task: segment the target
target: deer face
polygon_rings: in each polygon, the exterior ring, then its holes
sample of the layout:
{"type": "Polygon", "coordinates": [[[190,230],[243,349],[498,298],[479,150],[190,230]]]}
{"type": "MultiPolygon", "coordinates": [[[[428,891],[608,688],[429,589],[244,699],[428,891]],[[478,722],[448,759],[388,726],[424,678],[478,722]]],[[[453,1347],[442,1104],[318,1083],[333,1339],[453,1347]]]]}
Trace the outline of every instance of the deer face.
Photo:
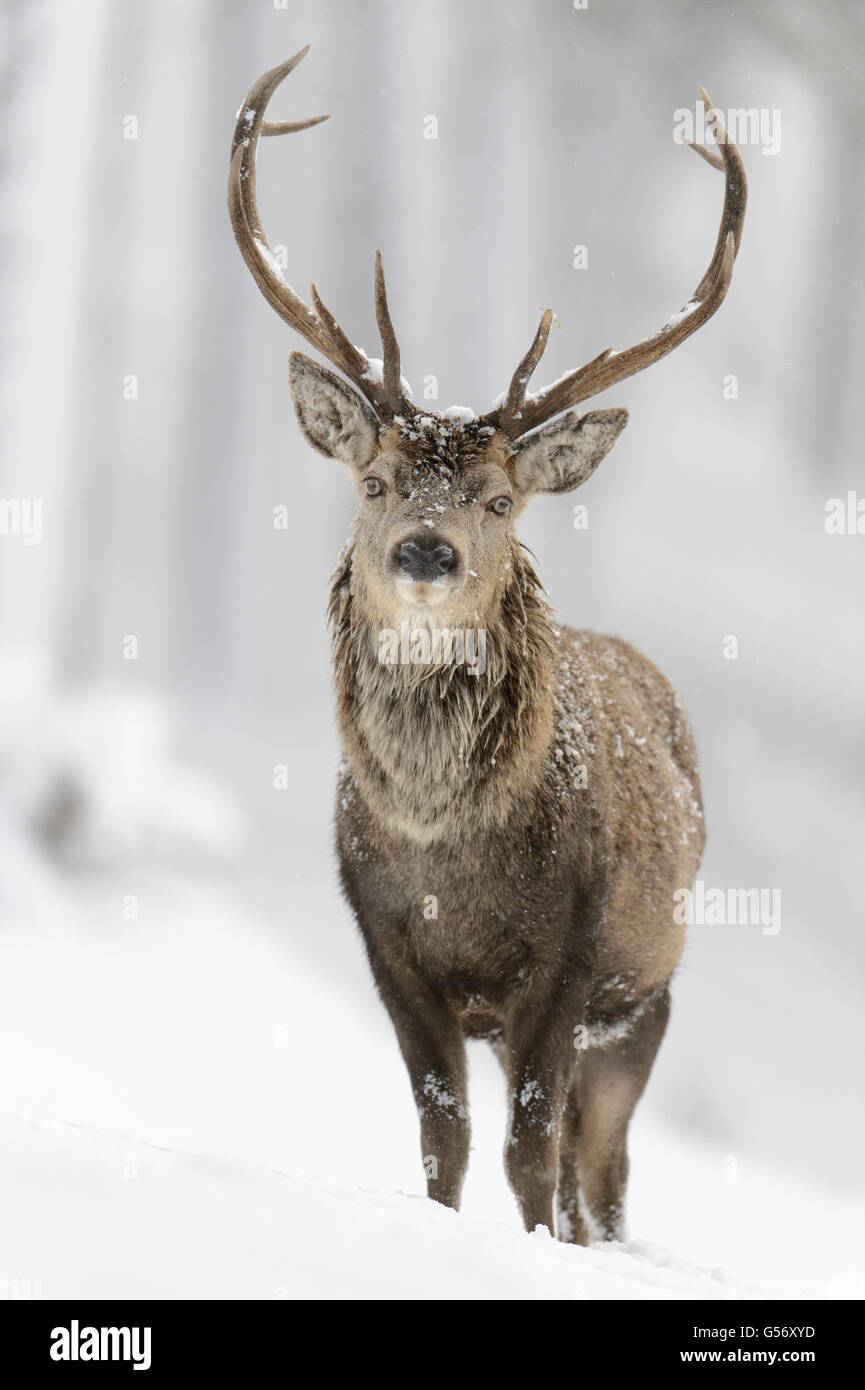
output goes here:
{"type": "Polygon", "coordinates": [[[378,613],[395,619],[414,610],[434,610],[449,623],[469,621],[488,611],[507,579],[513,542],[513,521],[535,492],[567,492],[586,481],[628,422],[625,410],[599,411],[580,418],[575,411],[536,434],[515,442],[483,420],[424,414],[415,409],[382,425],[366,401],[343,381],[298,352],[291,357],[290,383],[299,424],[308,442],[325,455],[345,462],[352,474],[361,504],[355,528],[355,569],[378,613]]]}
{"type": "Polygon", "coordinates": [[[495,588],[495,577],[507,562],[514,494],[494,430],[440,416],[416,416],[402,423],[403,418],[379,433],[377,453],[356,474],[361,506],[354,534],[357,563],[383,608],[434,608],[453,616],[485,607],[495,588]]]}

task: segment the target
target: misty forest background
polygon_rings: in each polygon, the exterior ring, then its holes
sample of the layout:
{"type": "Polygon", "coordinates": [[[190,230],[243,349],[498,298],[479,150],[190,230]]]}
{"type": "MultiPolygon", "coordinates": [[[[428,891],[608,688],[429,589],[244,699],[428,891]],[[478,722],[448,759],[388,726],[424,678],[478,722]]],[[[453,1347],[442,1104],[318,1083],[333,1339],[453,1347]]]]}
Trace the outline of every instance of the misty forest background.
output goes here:
{"type": "Polygon", "coordinates": [[[717,319],[668,359],[600,401],[629,407],[632,423],[613,454],[579,496],[537,500],[520,528],[562,619],[629,638],[675,682],[692,716],[702,760],[709,840],[702,876],[708,887],[781,889],[783,929],[695,927],[675,988],[674,1018],[643,1111],[716,1147],[719,1161],[765,1159],[843,1190],[861,1183],[863,1012],[862,849],[863,537],[826,534],[825,503],[862,486],[863,51],[862,6],[765,0],[726,12],[695,0],[518,3],[514,0],[290,0],[141,0],[5,0],[0,15],[2,497],[44,499],[42,544],[0,535],[0,904],[7,926],[98,946],[105,933],[137,930],[120,905],[169,893],[194,907],[206,884],[264,925],[274,959],[302,962],[364,1009],[365,1028],[388,1031],[338,888],[331,850],[331,790],[337,761],[324,614],[328,578],[355,509],[348,478],[305,446],[295,425],[285,373],[293,338],[257,292],[233,244],[224,202],[234,115],[254,77],[309,41],[313,51],[273,102],[276,119],[332,112],[325,126],[262,145],[258,196],[271,245],[288,247],[288,278],[302,294],[312,278],[353,339],[378,356],[372,300],[373,250],[381,245],[406,373],[420,398],[424,376],[438,376],[438,405],[486,408],[507,382],[547,304],[559,315],[536,386],[599,353],[643,338],[685,302],[709,261],[723,198],[722,178],[672,140],[675,109],[694,105],[701,82],[718,105],[781,111],[781,149],[772,156],[743,145],[751,199],[732,289],[717,319]],[[588,530],[573,528],[573,503],[588,505],[588,530]],[[588,247],[588,268],[573,269],[574,246],[588,247]],[[272,525],[280,503],[293,518],[287,531],[272,525]],[[738,637],[738,660],[723,658],[726,636],[738,637]],[[274,790],[274,767],[287,769],[288,790],[274,790]]]}

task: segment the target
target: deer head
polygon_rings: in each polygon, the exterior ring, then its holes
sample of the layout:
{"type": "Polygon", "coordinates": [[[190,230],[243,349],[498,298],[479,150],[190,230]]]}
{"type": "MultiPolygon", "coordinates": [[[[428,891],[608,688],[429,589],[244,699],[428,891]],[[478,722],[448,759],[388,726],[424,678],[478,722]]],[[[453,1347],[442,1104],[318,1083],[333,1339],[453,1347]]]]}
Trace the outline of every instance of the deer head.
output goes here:
{"type": "Polygon", "coordinates": [[[298,421],[307,441],[322,454],[347,465],[361,501],[355,540],[356,572],[379,616],[393,619],[396,610],[437,611],[452,624],[484,611],[504,582],[515,543],[512,523],[534,494],[569,492],[585,482],[612,447],[629,419],[626,409],[599,409],[581,416],[573,407],[655,362],[674,349],[711,317],[726,297],[742,232],[747,191],[743,162],[704,90],[700,93],[720,154],[692,146],[707,162],[725,174],[725,195],[719,231],[710,264],[691,298],[658,332],[622,351],[607,350],[536,394],[529,394],[528,385],[546,346],[554,314],[548,308],[499,405],[480,417],[466,418],[464,412],[433,413],[416,407],[401,372],[399,346],[390,316],[380,252],[375,261],[375,310],[382,343],[382,360],[372,359],[352,343],[312,286],[310,307],[287,284],[264,236],[256,205],[255,172],[258,137],[301,131],[329,118],[322,116],[296,122],[269,122],[263,118],[272,93],[308,52],[307,47],[256,81],[239,113],[234,135],[228,189],[229,210],[238,246],[260,290],[279,315],[343,375],[335,374],[299,352],[291,354],[289,380],[298,421]]]}

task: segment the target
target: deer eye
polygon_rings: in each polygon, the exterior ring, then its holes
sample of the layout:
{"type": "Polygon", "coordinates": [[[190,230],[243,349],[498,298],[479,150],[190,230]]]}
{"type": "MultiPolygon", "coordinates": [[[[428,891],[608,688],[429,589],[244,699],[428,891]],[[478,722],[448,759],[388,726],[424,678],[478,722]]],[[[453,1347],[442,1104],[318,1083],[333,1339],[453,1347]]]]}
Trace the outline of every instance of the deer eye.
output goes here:
{"type": "Polygon", "coordinates": [[[381,495],[384,489],[382,482],[377,478],[373,477],[369,477],[364,480],[365,493],[369,497],[375,497],[381,495]]]}
{"type": "Polygon", "coordinates": [[[496,498],[488,504],[488,509],[498,515],[503,516],[509,512],[512,504],[509,497],[503,495],[496,498]]]}

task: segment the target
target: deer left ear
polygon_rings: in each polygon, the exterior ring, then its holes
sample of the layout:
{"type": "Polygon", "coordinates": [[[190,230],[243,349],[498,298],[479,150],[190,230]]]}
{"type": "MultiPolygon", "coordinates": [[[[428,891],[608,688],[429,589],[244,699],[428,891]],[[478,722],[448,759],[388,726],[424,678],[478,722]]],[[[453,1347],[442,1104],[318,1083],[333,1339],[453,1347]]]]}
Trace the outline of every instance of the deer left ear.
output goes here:
{"type": "Polygon", "coordinates": [[[516,444],[512,453],[514,482],[518,490],[527,495],[534,493],[565,493],[573,490],[584,483],[611,449],[628,422],[628,411],[622,408],[590,412],[582,417],[572,411],[516,444]]]}

